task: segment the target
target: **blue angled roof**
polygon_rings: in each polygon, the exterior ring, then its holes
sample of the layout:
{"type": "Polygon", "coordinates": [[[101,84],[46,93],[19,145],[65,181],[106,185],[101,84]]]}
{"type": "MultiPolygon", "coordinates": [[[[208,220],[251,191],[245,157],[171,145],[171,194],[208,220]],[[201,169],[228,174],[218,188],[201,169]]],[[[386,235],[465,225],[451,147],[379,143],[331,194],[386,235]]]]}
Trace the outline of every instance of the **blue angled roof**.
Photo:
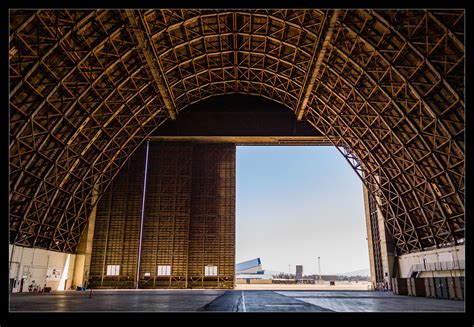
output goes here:
{"type": "Polygon", "coordinates": [[[254,267],[255,267],[261,264],[261,262],[260,258],[255,258],[257,259],[254,259],[243,262],[236,264],[236,270],[238,271],[248,269],[254,267]]]}

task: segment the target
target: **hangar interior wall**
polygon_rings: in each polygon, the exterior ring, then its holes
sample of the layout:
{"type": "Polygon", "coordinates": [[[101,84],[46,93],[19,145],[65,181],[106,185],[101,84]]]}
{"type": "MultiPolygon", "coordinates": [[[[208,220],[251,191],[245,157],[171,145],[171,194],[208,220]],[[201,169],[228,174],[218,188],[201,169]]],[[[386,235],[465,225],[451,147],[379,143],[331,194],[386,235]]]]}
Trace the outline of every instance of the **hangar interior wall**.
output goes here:
{"type": "Polygon", "coordinates": [[[141,212],[144,173],[145,147],[137,150],[129,161],[123,171],[118,174],[114,182],[98,203],[97,208],[92,251],[90,277],[94,286],[116,286],[122,288],[133,288],[137,267],[141,212]],[[119,275],[110,277],[105,274],[108,266],[119,266],[119,275]]]}
{"type": "Polygon", "coordinates": [[[431,277],[460,277],[465,276],[465,245],[458,245],[460,246],[455,246],[420,252],[403,255],[398,258],[400,273],[400,278],[407,278],[416,277],[420,278],[431,277]]]}
{"type": "Polygon", "coordinates": [[[140,231],[145,172],[146,146],[139,148],[98,203],[92,253],[90,279],[93,287],[137,288],[232,288],[234,284],[235,266],[235,144],[198,144],[175,142],[149,142],[142,235],[140,243],[140,231]]]}
{"type": "Polygon", "coordinates": [[[186,285],[188,258],[188,246],[190,218],[191,186],[193,151],[193,144],[161,143],[162,144],[150,143],[149,159],[144,219],[141,264],[141,269],[143,277],[141,287],[182,287],[186,285]],[[157,266],[171,266],[170,276],[157,276],[157,266]]]}
{"type": "Polygon", "coordinates": [[[15,293],[18,292],[28,292],[28,287],[33,284],[42,289],[49,286],[53,291],[60,290],[68,290],[72,287],[75,262],[76,256],[72,254],[58,252],[35,248],[28,248],[9,244],[9,256],[10,260],[9,265],[10,291],[15,293]]]}

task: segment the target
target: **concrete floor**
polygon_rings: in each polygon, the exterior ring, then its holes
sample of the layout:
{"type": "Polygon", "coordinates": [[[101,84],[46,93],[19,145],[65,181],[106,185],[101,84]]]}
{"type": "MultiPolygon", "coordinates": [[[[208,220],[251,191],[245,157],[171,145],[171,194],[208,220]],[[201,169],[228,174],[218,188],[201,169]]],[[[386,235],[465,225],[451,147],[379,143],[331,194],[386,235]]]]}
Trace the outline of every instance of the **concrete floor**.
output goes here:
{"type": "Polygon", "coordinates": [[[447,312],[451,311],[464,312],[464,301],[459,301],[395,295],[389,292],[347,291],[302,291],[238,290],[227,291],[223,290],[94,290],[91,299],[88,292],[66,291],[42,294],[16,293],[10,295],[10,312],[102,312],[106,311],[137,312],[185,312],[202,311],[225,312],[372,312],[447,312]]]}

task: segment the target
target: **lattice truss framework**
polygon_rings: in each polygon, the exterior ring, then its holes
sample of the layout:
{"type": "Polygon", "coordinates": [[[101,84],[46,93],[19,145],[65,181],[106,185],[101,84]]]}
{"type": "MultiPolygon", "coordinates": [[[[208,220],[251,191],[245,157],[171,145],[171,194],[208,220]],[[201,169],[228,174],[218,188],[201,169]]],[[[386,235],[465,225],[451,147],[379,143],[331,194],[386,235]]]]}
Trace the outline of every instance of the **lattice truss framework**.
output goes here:
{"type": "Polygon", "coordinates": [[[306,119],[339,149],[378,201],[399,254],[456,244],[464,240],[464,10],[458,10],[169,10],[37,10],[11,10],[10,15],[9,53],[10,65],[10,233],[12,243],[68,252],[75,251],[92,207],[92,190],[95,184],[101,194],[140,143],[165,121],[190,105],[211,96],[234,93],[258,95],[279,102],[294,111],[298,118],[306,119]]]}

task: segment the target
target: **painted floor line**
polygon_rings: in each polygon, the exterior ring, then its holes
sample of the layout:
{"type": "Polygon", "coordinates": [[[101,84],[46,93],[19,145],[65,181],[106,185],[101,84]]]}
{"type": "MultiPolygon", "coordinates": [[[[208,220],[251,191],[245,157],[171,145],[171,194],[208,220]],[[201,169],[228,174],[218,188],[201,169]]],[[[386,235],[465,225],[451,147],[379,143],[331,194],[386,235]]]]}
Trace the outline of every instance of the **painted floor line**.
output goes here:
{"type": "Polygon", "coordinates": [[[244,291],[242,291],[242,298],[243,312],[247,312],[246,308],[245,301],[244,291]]]}

